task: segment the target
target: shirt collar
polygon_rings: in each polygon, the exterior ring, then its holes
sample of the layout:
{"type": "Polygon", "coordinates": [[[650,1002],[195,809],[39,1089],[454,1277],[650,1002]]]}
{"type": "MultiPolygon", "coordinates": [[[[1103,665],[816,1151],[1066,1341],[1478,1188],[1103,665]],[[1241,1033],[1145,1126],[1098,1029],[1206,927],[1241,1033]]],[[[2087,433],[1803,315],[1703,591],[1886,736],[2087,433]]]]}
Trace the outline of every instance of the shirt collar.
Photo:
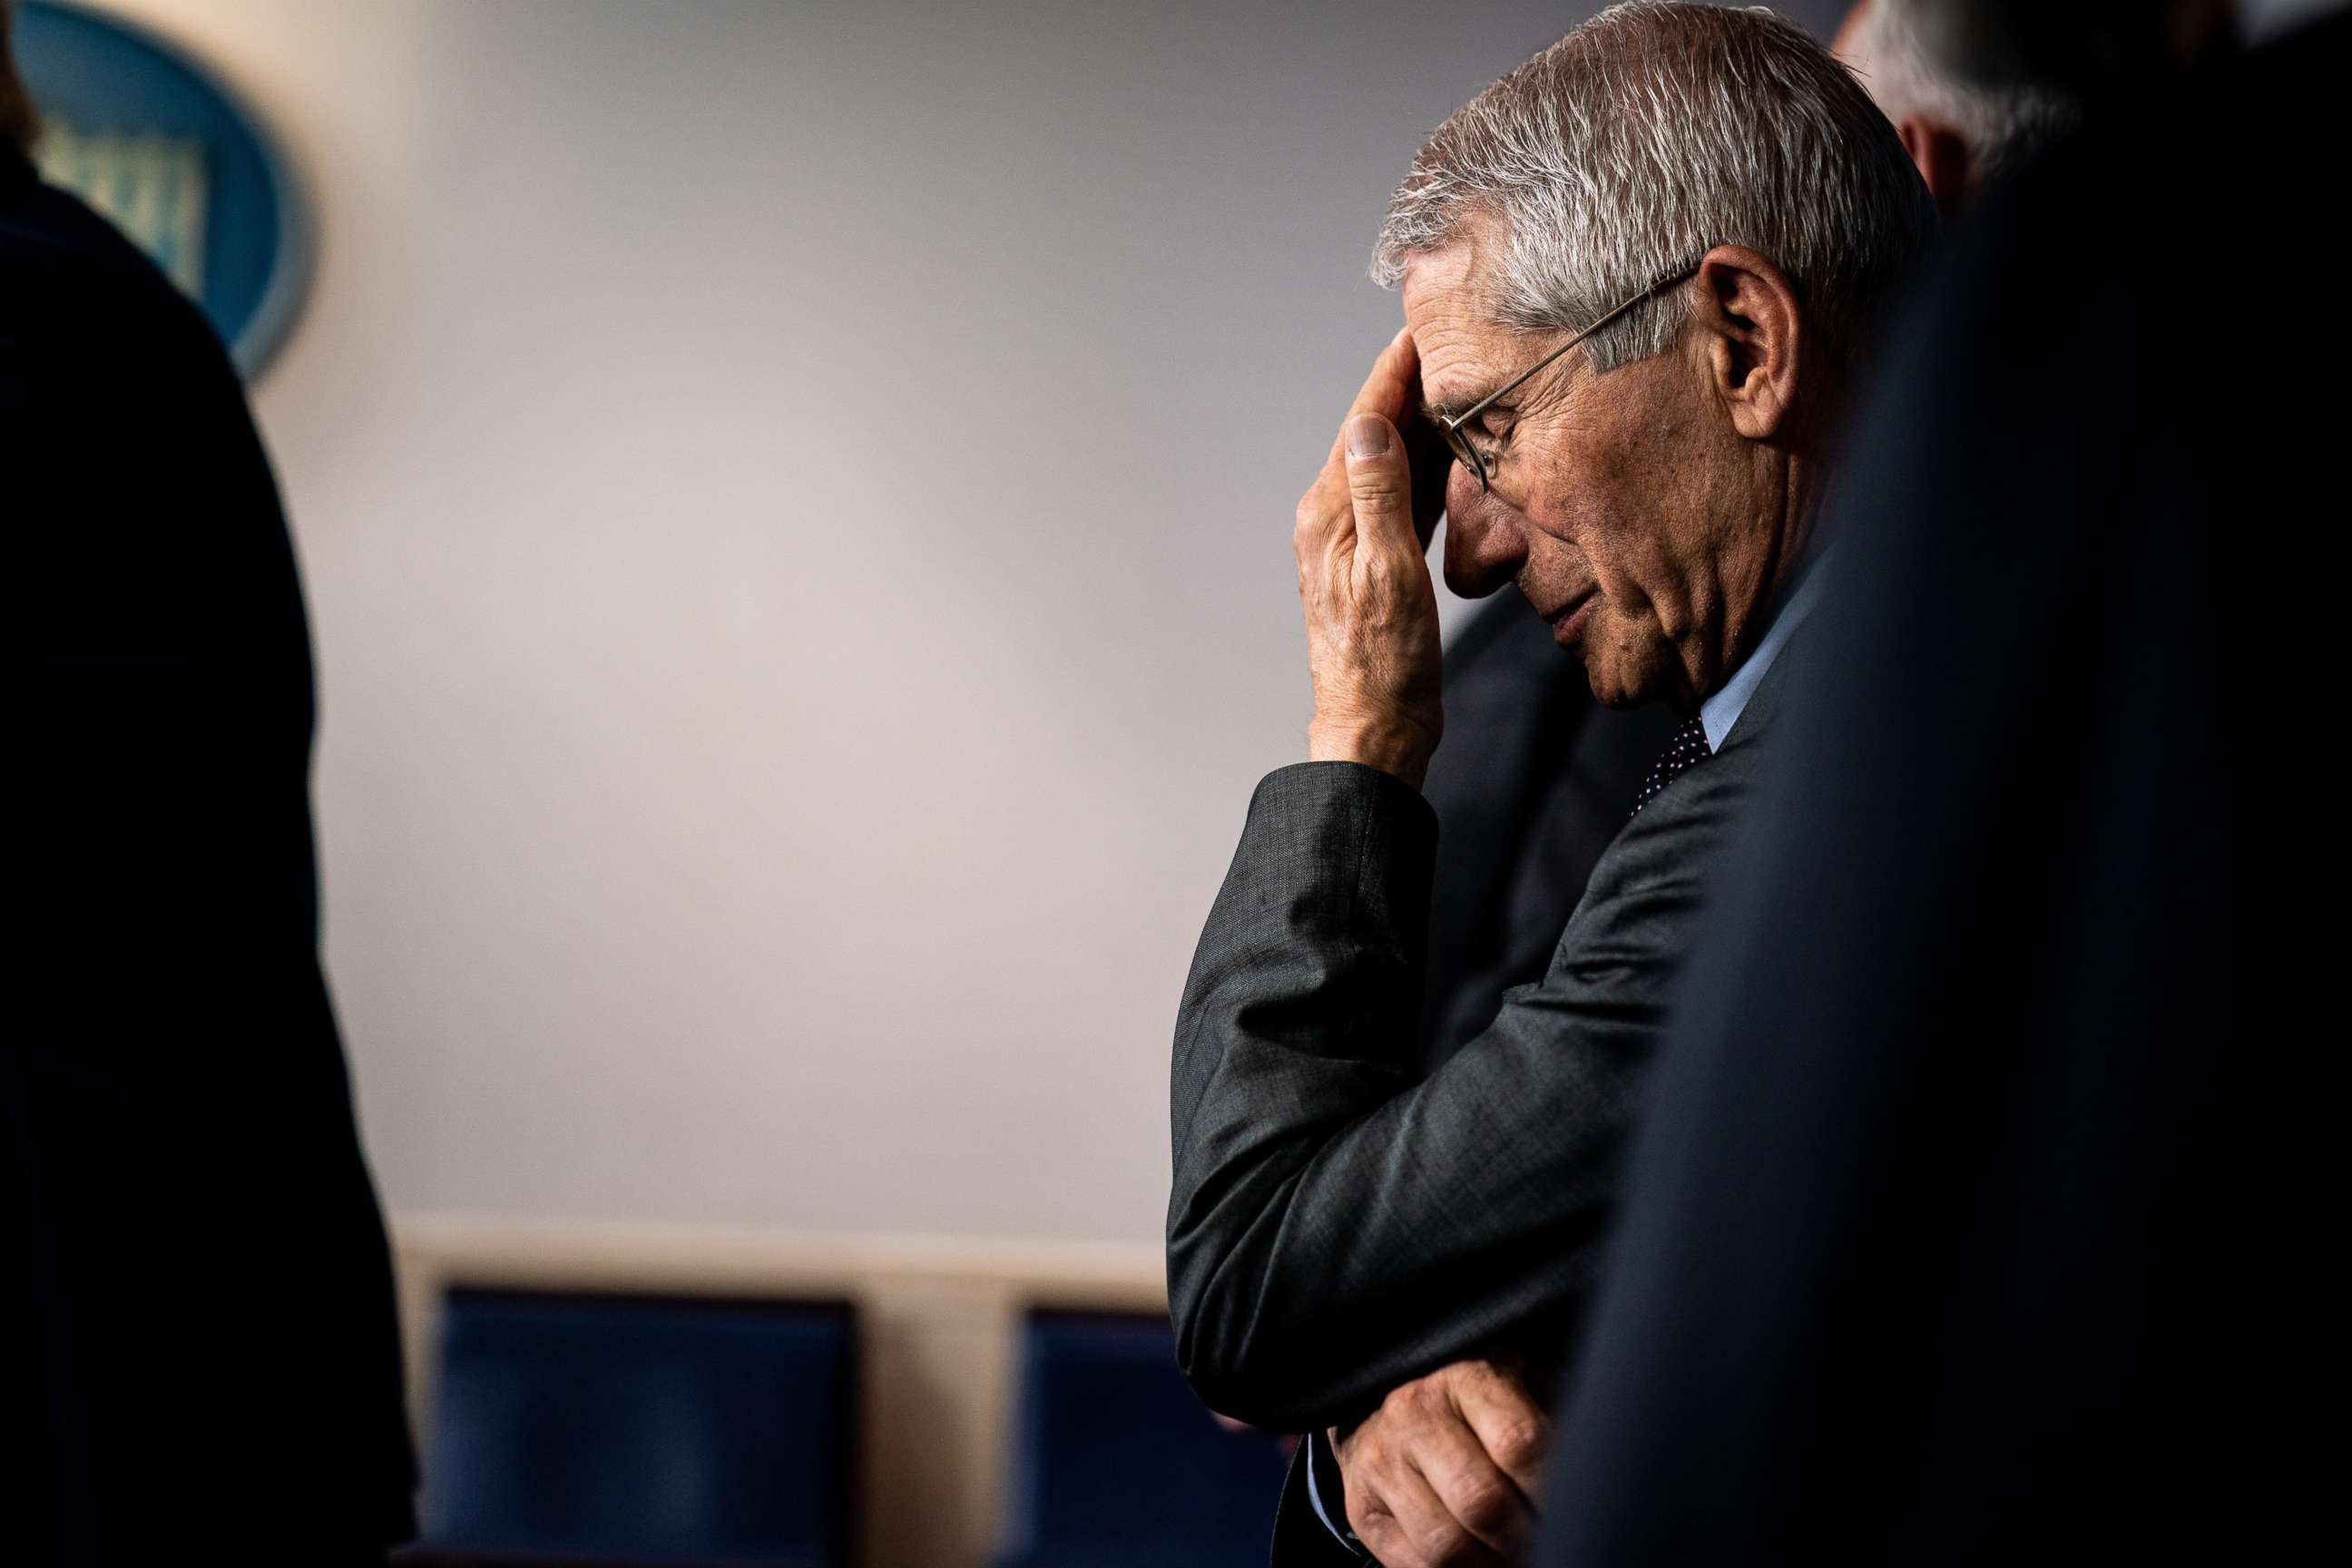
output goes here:
{"type": "Polygon", "coordinates": [[[1719,751],[1782,647],[1814,607],[1820,594],[1825,554],[1806,566],[1796,584],[1785,594],[1761,640],[1724,685],[1700,705],[1699,715],[1710,752],[1719,751]]]}

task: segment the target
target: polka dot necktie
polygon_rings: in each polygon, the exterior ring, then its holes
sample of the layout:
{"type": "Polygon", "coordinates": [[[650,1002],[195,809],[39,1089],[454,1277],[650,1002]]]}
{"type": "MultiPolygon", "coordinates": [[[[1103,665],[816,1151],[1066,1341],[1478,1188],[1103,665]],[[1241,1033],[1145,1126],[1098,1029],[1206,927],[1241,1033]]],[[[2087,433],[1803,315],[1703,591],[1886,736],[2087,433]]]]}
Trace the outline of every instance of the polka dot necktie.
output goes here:
{"type": "Polygon", "coordinates": [[[1678,728],[1642,786],[1630,815],[1636,815],[1681,772],[1712,754],[1702,721],[1695,716],[1678,728]]]}

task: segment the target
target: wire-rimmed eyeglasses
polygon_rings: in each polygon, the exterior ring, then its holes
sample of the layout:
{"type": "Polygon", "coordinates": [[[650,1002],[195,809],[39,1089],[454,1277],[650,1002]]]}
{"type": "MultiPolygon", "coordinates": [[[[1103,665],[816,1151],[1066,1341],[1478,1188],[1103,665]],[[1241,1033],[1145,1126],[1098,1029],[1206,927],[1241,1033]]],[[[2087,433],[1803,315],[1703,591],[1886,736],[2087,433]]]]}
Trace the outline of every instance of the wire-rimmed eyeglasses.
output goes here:
{"type": "Polygon", "coordinates": [[[1483,493],[1491,489],[1486,460],[1462,430],[1496,402],[1605,327],[1661,291],[1695,276],[1699,264],[1695,264],[1656,279],[1610,310],[1532,365],[1459,415],[1433,419],[1454,457],[1477,479],[1483,493]]]}

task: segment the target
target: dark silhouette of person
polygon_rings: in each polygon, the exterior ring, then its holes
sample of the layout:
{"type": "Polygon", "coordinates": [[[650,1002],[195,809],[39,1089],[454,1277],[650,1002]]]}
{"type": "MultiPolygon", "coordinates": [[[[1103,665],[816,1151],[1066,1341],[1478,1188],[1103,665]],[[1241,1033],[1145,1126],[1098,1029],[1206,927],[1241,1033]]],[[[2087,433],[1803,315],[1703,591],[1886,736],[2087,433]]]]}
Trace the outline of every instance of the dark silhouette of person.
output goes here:
{"type": "MultiPolygon", "coordinates": [[[[1540,1560],[1547,1563],[2268,1560],[2324,1530],[2323,1423],[2329,1128],[2328,970],[2344,828],[2321,786],[2345,560],[2341,459],[2323,426],[2336,404],[2309,204],[2337,184],[2338,96],[2352,59],[2352,21],[2340,17],[2175,84],[2101,97],[2085,134],[1993,196],[1964,229],[1883,369],[1842,510],[1851,554],[1794,679],[1807,694],[1743,856],[1698,940],[1628,1174],[1626,1211],[1562,1406],[1540,1560]]],[[[2044,58],[2077,13],[2015,6],[2044,58]]]]}
{"type": "Polygon", "coordinates": [[[250,1562],[375,1563],[412,1531],[413,1475],[386,1234],[356,1133],[343,1054],[321,973],[309,779],[314,690],[303,599],[288,528],[238,379],[211,327],[128,241],[74,198],[38,181],[23,151],[34,117],[6,58],[0,59],[0,368],[15,632],[23,660],[14,752],[20,789],[18,1004],[0,1062],[0,1223],[12,1312],[8,1415],[22,1491],[6,1527],[10,1562],[154,1565],[217,1554],[250,1562]]]}

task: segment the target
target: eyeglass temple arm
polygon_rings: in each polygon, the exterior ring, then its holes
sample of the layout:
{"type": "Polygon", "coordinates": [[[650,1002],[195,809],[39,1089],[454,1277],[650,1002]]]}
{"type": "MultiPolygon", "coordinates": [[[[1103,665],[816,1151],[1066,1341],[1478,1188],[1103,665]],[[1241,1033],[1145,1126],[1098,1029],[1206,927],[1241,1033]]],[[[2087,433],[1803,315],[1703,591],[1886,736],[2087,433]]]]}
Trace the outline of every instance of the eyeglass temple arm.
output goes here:
{"type": "Polygon", "coordinates": [[[1685,280],[1699,269],[1696,263],[1670,276],[1661,278],[1618,304],[1528,369],[1462,413],[1442,421],[1450,432],[1456,432],[1487,407],[1514,390],[1587,339],[1664,289],[1685,280]]]}

